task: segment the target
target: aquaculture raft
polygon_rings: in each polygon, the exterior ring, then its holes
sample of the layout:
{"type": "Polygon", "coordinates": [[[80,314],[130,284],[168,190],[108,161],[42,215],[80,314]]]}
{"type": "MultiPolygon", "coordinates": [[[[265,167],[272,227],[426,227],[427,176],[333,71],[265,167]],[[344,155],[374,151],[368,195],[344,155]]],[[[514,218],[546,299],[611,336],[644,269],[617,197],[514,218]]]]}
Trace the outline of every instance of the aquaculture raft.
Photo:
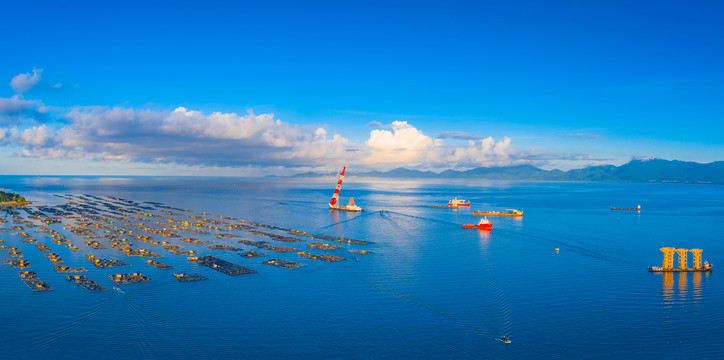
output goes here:
{"type": "Polygon", "coordinates": [[[327,254],[321,255],[317,255],[304,252],[298,252],[297,255],[315,260],[323,260],[328,262],[332,262],[345,260],[345,258],[331,255],[327,254]]]}
{"type": "Polygon", "coordinates": [[[306,266],[306,264],[302,264],[287,260],[276,259],[273,259],[263,262],[264,265],[268,265],[275,266],[287,269],[294,269],[306,266]]]}
{"type": "Polygon", "coordinates": [[[77,275],[73,276],[71,275],[67,275],[65,280],[71,281],[91,292],[105,291],[107,288],[93,281],[84,275],[77,275]]]}
{"type": "Polygon", "coordinates": [[[54,270],[59,273],[71,273],[86,272],[86,269],[82,267],[76,268],[71,268],[67,265],[54,265],[54,270]]]}
{"type": "Polygon", "coordinates": [[[256,257],[260,257],[267,256],[267,254],[255,251],[249,251],[245,252],[239,253],[239,256],[251,258],[256,257]]]}
{"type": "Polygon", "coordinates": [[[183,273],[179,274],[174,274],[174,277],[180,282],[186,282],[197,281],[208,280],[205,276],[197,274],[192,274],[183,273]]]}
{"type": "Polygon", "coordinates": [[[139,273],[133,273],[131,274],[117,274],[109,275],[109,277],[113,281],[119,284],[129,284],[148,281],[151,281],[151,279],[139,273]]]}
{"type": "Polygon", "coordinates": [[[147,260],[146,263],[157,268],[162,269],[171,269],[174,267],[157,261],[151,260],[147,260]]]}
{"type": "Polygon", "coordinates": [[[188,258],[188,261],[197,263],[226,274],[232,276],[244,274],[250,274],[257,273],[257,271],[240,266],[212,256],[205,256],[203,257],[192,257],[188,258]]]}
{"type": "Polygon", "coordinates": [[[18,273],[19,276],[25,284],[27,286],[33,291],[42,291],[53,290],[46,281],[41,281],[37,276],[36,272],[32,271],[22,271],[18,273]]]}

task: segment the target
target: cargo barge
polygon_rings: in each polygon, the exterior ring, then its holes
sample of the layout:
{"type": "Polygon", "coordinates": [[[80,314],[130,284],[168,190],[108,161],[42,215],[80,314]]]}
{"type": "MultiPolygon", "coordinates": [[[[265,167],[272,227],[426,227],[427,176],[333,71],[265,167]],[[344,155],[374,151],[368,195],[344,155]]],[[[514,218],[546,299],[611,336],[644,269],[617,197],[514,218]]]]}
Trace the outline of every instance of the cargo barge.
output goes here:
{"type": "Polygon", "coordinates": [[[506,212],[490,211],[481,212],[477,211],[472,212],[472,215],[479,216],[501,216],[522,217],[523,215],[523,211],[521,211],[514,209],[505,209],[509,211],[506,212]]]}

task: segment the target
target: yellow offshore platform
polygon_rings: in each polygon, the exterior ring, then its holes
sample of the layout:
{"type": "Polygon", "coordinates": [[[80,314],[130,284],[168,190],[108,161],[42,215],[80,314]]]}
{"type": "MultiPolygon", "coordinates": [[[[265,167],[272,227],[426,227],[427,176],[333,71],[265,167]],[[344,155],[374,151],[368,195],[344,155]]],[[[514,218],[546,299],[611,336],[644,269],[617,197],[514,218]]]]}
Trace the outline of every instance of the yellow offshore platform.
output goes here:
{"type": "Polygon", "coordinates": [[[712,270],[712,265],[705,261],[702,266],[702,249],[678,249],[670,247],[665,247],[660,249],[664,254],[663,262],[661,267],[654,266],[648,268],[648,272],[704,272],[712,270]],[[688,260],[688,254],[690,251],[693,255],[693,267],[689,268],[687,264],[688,260]],[[674,253],[676,253],[679,261],[679,266],[674,269],[674,253]]]}

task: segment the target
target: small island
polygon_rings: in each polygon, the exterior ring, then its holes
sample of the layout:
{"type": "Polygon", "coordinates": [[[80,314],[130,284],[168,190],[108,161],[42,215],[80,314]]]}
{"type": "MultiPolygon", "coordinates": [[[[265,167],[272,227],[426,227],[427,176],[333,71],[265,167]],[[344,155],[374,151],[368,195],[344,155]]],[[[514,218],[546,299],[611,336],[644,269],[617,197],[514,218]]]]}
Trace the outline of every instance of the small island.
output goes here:
{"type": "Polygon", "coordinates": [[[12,193],[8,192],[0,191],[0,205],[24,205],[29,203],[25,198],[17,194],[12,193]]]}

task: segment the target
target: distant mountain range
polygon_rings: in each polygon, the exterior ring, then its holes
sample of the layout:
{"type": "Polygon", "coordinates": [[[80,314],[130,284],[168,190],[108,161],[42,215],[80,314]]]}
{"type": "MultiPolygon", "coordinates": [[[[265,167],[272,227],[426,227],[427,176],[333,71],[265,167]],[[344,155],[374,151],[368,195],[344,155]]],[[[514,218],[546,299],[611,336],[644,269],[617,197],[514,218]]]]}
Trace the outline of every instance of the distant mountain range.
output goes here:
{"type": "MultiPolygon", "coordinates": [[[[391,178],[466,179],[517,180],[559,181],[606,181],[629,182],[664,182],[687,183],[724,183],[724,161],[713,162],[706,164],[673,160],[652,159],[654,160],[635,160],[620,166],[607,165],[601,166],[594,166],[566,171],[558,170],[545,170],[529,165],[525,165],[505,167],[481,167],[465,171],[447,170],[439,173],[398,168],[385,172],[375,171],[352,174],[361,177],[391,178]]],[[[317,173],[296,174],[295,177],[315,177],[324,175],[317,173]]]]}

